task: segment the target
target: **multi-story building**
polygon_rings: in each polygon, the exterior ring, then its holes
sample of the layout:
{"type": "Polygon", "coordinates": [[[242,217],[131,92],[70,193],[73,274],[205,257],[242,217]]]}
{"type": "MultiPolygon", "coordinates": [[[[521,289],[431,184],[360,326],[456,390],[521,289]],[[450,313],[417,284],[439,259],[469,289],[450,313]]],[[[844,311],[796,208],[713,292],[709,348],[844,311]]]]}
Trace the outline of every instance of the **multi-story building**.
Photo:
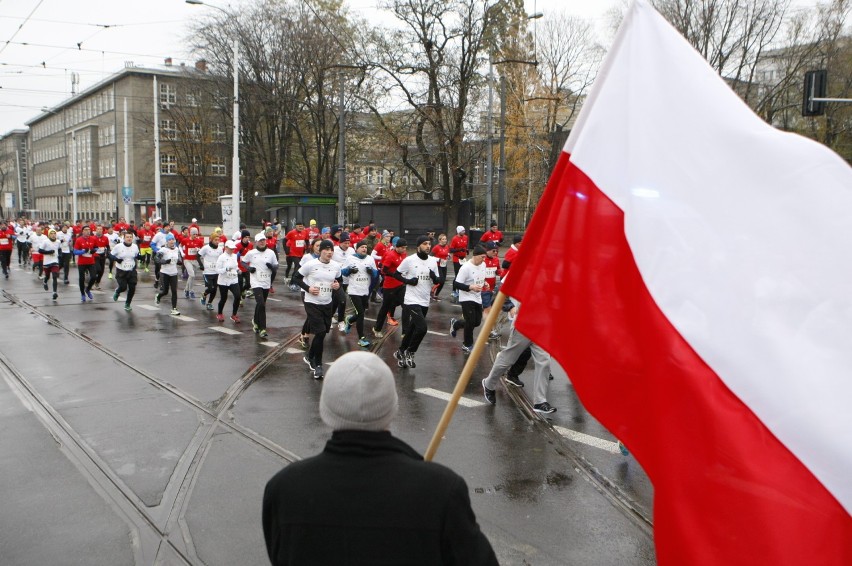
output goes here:
{"type": "Polygon", "coordinates": [[[31,193],[29,206],[38,217],[54,219],[71,219],[76,207],[76,218],[104,221],[129,213],[130,218],[138,220],[163,215],[168,204],[215,204],[217,196],[228,188],[229,158],[226,118],[221,101],[214,96],[215,88],[202,60],[194,68],[172,66],[168,58],[165,67],[156,69],[136,67],[130,62],[120,71],[28,121],[31,193]],[[124,196],[129,196],[129,207],[125,208],[124,196]]]}
{"type": "Polygon", "coordinates": [[[17,129],[0,136],[0,209],[2,213],[0,217],[4,218],[13,217],[30,208],[29,195],[29,173],[27,165],[27,129],[17,129]]]}

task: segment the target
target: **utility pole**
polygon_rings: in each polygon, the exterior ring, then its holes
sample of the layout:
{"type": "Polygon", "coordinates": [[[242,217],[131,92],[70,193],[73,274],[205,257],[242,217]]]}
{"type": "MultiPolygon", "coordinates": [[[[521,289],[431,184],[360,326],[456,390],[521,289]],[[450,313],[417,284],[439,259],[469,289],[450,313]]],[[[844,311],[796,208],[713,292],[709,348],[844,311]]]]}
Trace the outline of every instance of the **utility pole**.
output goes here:
{"type": "Polygon", "coordinates": [[[505,184],[505,174],[506,170],[505,163],[505,143],[506,121],[506,80],[505,75],[501,75],[500,80],[501,114],[500,118],[501,122],[500,129],[499,157],[498,176],[498,224],[501,230],[505,228],[506,189],[505,184]]]}
{"type": "Polygon", "coordinates": [[[338,79],[340,83],[339,100],[339,118],[338,127],[339,131],[338,148],[338,225],[343,226],[345,222],[345,116],[344,93],[344,81],[341,75],[338,79]]]}
{"type": "Polygon", "coordinates": [[[154,127],[154,196],[157,218],[162,218],[161,202],[162,198],[161,185],[159,125],[159,98],[157,76],[154,74],[153,81],[154,127]]]}
{"type": "Polygon", "coordinates": [[[487,132],[487,155],[486,170],[487,174],[486,195],[486,223],[483,228],[487,230],[491,221],[492,217],[493,181],[493,78],[493,64],[489,58],[488,93],[487,132]]]}

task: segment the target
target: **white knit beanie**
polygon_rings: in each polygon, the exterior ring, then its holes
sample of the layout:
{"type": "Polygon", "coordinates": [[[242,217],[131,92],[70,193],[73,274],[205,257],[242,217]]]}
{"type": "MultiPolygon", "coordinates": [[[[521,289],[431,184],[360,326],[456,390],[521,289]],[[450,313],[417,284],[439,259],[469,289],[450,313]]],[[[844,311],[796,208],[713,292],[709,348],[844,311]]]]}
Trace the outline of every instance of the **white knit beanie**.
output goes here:
{"type": "Polygon", "coordinates": [[[456,227],[457,234],[460,234],[465,231],[465,228],[462,226],[460,225],[456,227]]]}
{"type": "Polygon", "coordinates": [[[323,421],[335,430],[356,430],[379,431],[388,430],[390,425],[398,410],[398,398],[393,375],[389,367],[376,355],[370,352],[354,351],[343,355],[333,363],[326,374],[320,399],[320,415],[323,421]]]}

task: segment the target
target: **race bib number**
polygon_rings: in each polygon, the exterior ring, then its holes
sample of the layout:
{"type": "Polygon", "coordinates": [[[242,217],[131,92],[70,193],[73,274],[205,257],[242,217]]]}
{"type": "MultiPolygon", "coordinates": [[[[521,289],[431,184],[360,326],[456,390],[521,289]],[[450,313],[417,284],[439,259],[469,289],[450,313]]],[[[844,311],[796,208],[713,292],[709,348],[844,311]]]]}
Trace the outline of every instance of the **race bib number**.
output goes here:
{"type": "Polygon", "coordinates": [[[370,281],[370,277],[366,274],[359,271],[354,278],[355,282],[359,284],[362,284],[367,283],[370,281]]]}
{"type": "Polygon", "coordinates": [[[255,275],[258,281],[265,282],[270,280],[271,276],[271,272],[269,271],[262,271],[258,270],[254,275],[255,275]]]}
{"type": "Polygon", "coordinates": [[[424,274],[420,274],[418,277],[419,280],[425,282],[430,282],[431,280],[430,274],[428,272],[424,274]]]}
{"type": "Polygon", "coordinates": [[[319,293],[318,297],[323,298],[330,298],[333,291],[330,285],[318,285],[319,293]]]}
{"type": "Polygon", "coordinates": [[[236,277],[237,275],[237,269],[235,268],[227,268],[226,271],[226,275],[230,277],[236,277]]]}
{"type": "Polygon", "coordinates": [[[204,265],[206,270],[214,270],[216,265],[216,264],[215,260],[205,258],[204,261],[204,265]]]}
{"type": "Polygon", "coordinates": [[[490,267],[486,268],[486,279],[492,278],[496,277],[496,271],[497,271],[496,267],[490,267]]]}
{"type": "Polygon", "coordinates": [[[88,253],[84,253],[83,256],[84,257],[90,258],[94,256],[92,254],[87,252],[88,253]]]}
{"type": "Polygon", "coordinates": [[[440,259],[439,262],[439,266],[442,267],[446,267],[447,265],[447,259],[440,259]]]}
{"type": "Polygon", "coordinates": [[[143,241],[148,242],[152,241],[151,240],[151,236],[147,235],[145,237],[144,235],[143,241]]]}
{"type": "Polygon", "coordinates": [[[134,260],[130,258],[125,258],[127,259],[123,259],[120,265],[120,269],[124,270],[125,271],[129,271],[133,269],[135,264],[134,260]]]}
{"type": "Polygon", "coordinates": [[[9,242],[8,238],[3,238],[1,239],[0,240],[0,245],[8,245],[9,243],[9,242]]]}
{"type": "Polygon", "coordinates": [[[300,248],[304,248],[305,244],[304,240],[296,240],[295,245],[295,247],[300,248]]]}
{"type": "Polygon", "coordinates": [[[195,256],[197,253],[198,249],[196,248],[189,248],[188,251],[188,255],[193,256],[195,256]]]}

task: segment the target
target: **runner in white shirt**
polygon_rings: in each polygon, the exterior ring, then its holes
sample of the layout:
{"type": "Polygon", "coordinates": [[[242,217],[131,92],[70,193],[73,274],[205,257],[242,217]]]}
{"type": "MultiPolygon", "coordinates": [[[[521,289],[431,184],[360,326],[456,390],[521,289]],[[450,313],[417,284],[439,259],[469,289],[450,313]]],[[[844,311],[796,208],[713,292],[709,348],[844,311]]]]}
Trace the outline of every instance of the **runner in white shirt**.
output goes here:
{"type": "Polygon", "coordinates": [[[278,260],[273,250],[267,247],[267,239],[264,232],[259,232],[255,238],[255,247],[243,256],[241,260],[244,268],[248,270],[250,278],[250,285],[256,304],[254,315],[252,321],[253,330],[262,338],[266,338],[268,334],[266,328],[266,311],[265,304],[270,291],[271,284],[278,267],[278,260]]]}
{"type": "MultiPolygon", "coordinates": [[[[323,241],[319,239],[315,239],[310,244],[310,248],[302,257],[299,262],[299,267],[303,266],[309,262],[319,258],[319,244],[323,241]]],[[[310,326],[308,318],[306,317],[299,339],[299,344],[302,349],[307,350],[308,348],[308,340],[310,333],[310,326]]],[[[293,276],[291,280],[292,286],[300,292],[303,304],[305,293],[295,282],[295,274],[298,269],[294,269],[293,276]]]]}
{"type": "Polygon", "coordinates": [[[334,250],[334,244],[329,240],[323,240],[319,245],[319,259],[309,261],[298,270],[294,276],[294,282],[306,291],[304,299],[307,318],[307,330],[314,335],[304,360],[311,369],[314,379],[323,379],[322,359],[324,338],[331,328],[332,308],[332,296],[340,287],[342,280],[341,266],[331,260],[334,250]]]}
{"type": "Polygon", "coordinates": [[[68,285],[69,283],[69,272],[71,259],[73,255],[71,248],[72,234],[67,224],[63,224],[57,234],[57,238],[60,242],[61,245],[60,250],[59,262],[63,275],[63,284],[68,285]]]}
{"type": "Polygon", "coordinates": [[[38,271],[38,277],[41,278],[43,273],[42,257],[39,251],[42,239],[46,239],[46,235],[42,234],[42,227],[37,225],[29,234],[27,239],[32,263],[32,271],[38,271]]]}
{"type": "MultiPolygon", "coordinates": [[[[338,326],[338,330],[345,331],[345,314],[347,302],[347,290],[349,282],[349,277],[344,272],[341,287],[334,295],[332,311],[337,313],[338,326]]],[[[343,269],[347,264],[349,259],[355,255],[355,251],[351,248],[350,241],[350,237],[348,232],[342,232],[340,238],[338,246],[335,246],[332,261],[337,262],[343,269]]]]}
{"type": "Polygon", "coordinates": [[[170,314],[177,317],[181,314],[177,307],[177,295],[178,273],[179,267],[183,262],[183,256],[176,244],[176,240],[173,234],[168,234],[166,237],[166,246],[158,250],[155,256],[155,260],[160,267],[160,278],[161,282],[160,289],[155,298],[155,302],[158,306],[162,298],[171,292],[171,302],[172,308],[170,314]]]}
{"type": "MultiPolygon", "coordinates": [[[[152,238],[150,244],[151,248],[155,254],[162,248],[166,246],[166,238],[167,232],[161,224],[156,227],[156,232],[152,238]]],[[[161,265],[155,261],[155,278],[154,287],[159,288],[161,265]]]]}
{"type": "Polygon", "coordinates": [[[451,334],[454,338],[458,329],[464,329],[464,336],[462,350],[465,354],[469,354],[473,345],[473,330],[482,323],[482,304],[481,291],[489,288],[486,282],[487,268],[484,262],[486,251],[482,246],[477,245],[474,249],[470,260],[461,266],[453,283],[453,289],[459,292],[459,302],[462,308],[463,320],[451,319],[450,326],[451,334]]]}
{"type": "Polygon", "coordinates": [[[114,248],[122,242],[122,235],[118,232],[114,230],[112,226],[108,226],[106,235],[109,243],[109,250],[107,254],[108,264],[108,279],[113,280],[113,272],[115,261],[111,255],[114,248]]]}
{"type": "Polygon", "coordinates": [[[110,259],[112,264],[116,264],[116,272],[115,279],[118,285],[113,295],[114,302],[117,302],[122,292],[127,291],[124,309],[128,312],[132,310],[131,303],[134,296],[137,284],[137,258],[141,252],[135,241],[135,235],[128,231],[123,234],[123,241],[111,249],[110,254],[110,259]]]}
{"type": "Polygon", "coordinates": [[[225,242],[223,249],[225,251],[216,259],[217,284],[220,294],[220,298],[218,304],[218,309],[217,320],[220,322],[224,321],[223,309],[226,303],[229,291],[233,296],[233,302],[231,320],[235,323],[241,323],[237,313],[240,305],[241,298],[239,282],[239,274],[238,259],[235,252],[236,246],[236,242],[232,240],[225,242]]]}
{"type": "Polygon", "coordinates": [[[364,330],[364,316],[369,305],[370,286],[373,279],[377,277],[378,271],[374,259],[367,254],[368,246],[364,241],[357,243],[354,255],[347,258],[347,262],[342,270],[344,277],[348,276],[349,284],[347,289],[348,295],[355,309],[355,314],[346,317],[344,323],[344,333],[348,334],[354,322],[359,337],[358,345],[362,347],[368,347],[372,344],[366,337],[364,330]]]}
{"type": "Polygon", "coordinates": [[[403,306],[403,336],[399,349],[393,354],[400,367],[416,368],[414,356],[427,332],[426,317],[430,303],[432,286],[439,281],[439,272],[437,259],[429,254],[431,247],[431,240],[426,236],[420,236],[416,241],[417,246],[415,254],[405,258],[392,276],[406,284],[403,306]]]}
{"type": "Polygon", "coordinates": [[[53,301],[58,298],[57,288],[59,271],[60,271],[59,256],[61,248],[61,241],[58,240],[56,230],[52,228],[48,231],[48,235],[41,240],[39,247],[39,252],[44,255],[42,260],[44,277],[43,287],[46,292],[51,276],[53,280],[53,301]]]}
{"type": "Polygon", "coordinates": [[[224,244],[220,241],[219,232],[215,232],[210,236],[209,243],[200,248],[198,252],[198,261],[202,269],[203,279],[205,286],[205,290],[202,295],[201,304],[206,306],[207,310],[213,310],[213,300],[215,299],[218,286],[218,273],[216,270],[216,263],[218,259],[222,254],[224,250],[224,244]]]}

